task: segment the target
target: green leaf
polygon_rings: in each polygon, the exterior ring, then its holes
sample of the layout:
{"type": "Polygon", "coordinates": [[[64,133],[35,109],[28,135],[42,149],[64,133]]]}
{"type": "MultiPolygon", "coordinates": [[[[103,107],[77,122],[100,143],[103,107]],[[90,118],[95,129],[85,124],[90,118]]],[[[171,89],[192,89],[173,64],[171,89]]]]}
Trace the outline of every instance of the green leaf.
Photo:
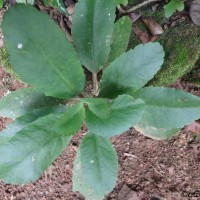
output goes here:
{"type": "Polygon", "coordinates": [[[140,89],[140,90],[132,95],[136,98],[140,98],[145,101],[146,108],[144,113],[139,123],[135,126],[140,128],[145,135],[152,135],[153,138],[158,137],[160,138],[171,137],[172,133],[171,129],[179,129],[188,124],[192,123],[196,119],[200,118],[200,98],[186,92],[170,88],[151,87],[140,89]],[[158,131],[161,131],[160,136],[158,131]],[[154,128],[156,132],[153,133],[154,128]]]}
{"type": "Polygon", "coordinates": [[[90,131],[95,133],[95,134],[107,137],[111,137],[115,135],[120,134],[128,129],[137,123],[141,116],[143,112],[144,106],[144,102],[141,100],[136,100],[132,97],[128,95],[122,95],[112,101],[110,115],[106,118],[100,118],[94,114],[89,110],[86,110],[86,120],[88,128],[90,131]]]}
{"type": "Polygon", "coordinates": [[[98,98],[85,98],[81,100],[83,102],[87,104],[89,108],[97,117],[104,118],[108,117],[110,113],[110,107],[108,99],[98,98]]]}
{"type": "Polygon", "coordinates": [[[51,96],[59,98],[69,98],[81,92],[84,88],[84,73],[78,58],[73,47],[66,38],[65,34],[48,15],[41,12],[29,5],[18,4],[13,6],[5,13],[2,26],[5,39],[5,43],[10,55],[10,61],[16,71],[21,77],[23,81],[31,85],[36,89],[44,93],[48,96],[51,96]]]}
{"type": "Polygon", "coordinates": [[[182,0],[170,0],[170,2],[164,6],[165,12],[165,16],[168,18],[172,16],[176,11],[176,10],[180,11],[184,10],[184,4],[182,0]]]}
{"type": "Polygon", "coordinates": [[[46,6],[51,5],[49,6],[57,7],[58,5],[59,0],[43,0],[44,5],[46,6]]]}
{"type": "Polygon", "coordinates": [[[6,142],[0,142],[0,178],[4,180],[7,183],[17,184],[22,183],[27,183],[31,181],[35,181],[44,171],[60,154],[65,147],[69,142],[73,134],[80,129],[84,119],[84,108],[82,103],[78,103],[68,108],[69,109],[64,113],[56,113],[41,117],[32,123],[28,125],[22,129],[19,126],[19,131],[6,142]],[[26,168],[26,173],[23,172],[26,168]]]}
{"type": "Polygon", "coordinates": [[[180,129],[175,129],[177,128],[171,129],[160,128],[154,127],[152,126],[147,123],[146,123],[142,121],[141,121],[135,126],[133,127],[139,132],[148,137],[159,140],[164,139],[170,138],[177,135],[180,129]]]}
{"type": "Polygon", "coordinates": [[[128,17],[122,17],[115,23],[114,28],[113,34],[112,38],[111,49],[109,56],[108,63],[110,63],[117,58],[123,53],[125,52],[128,46],[128,44],[130,36],[132,24],[130,18],[128,17]]]}
{"type": "Polygon", "coordinates": [[[3,0],[0,0],[0,8],[4,7],[3,6],[3,0]]]}
{"type": "Polygon", "coordinates": [[[62,116],[61,114],[53,114],[40,118],[31,124],[21,130],[13,137],[6,143],[0,146],[0,178],[4,180],[6,183],[17,184],[23,183],[27,183],[31,181],[35,181],[46,169],[60,154],[65,147],[69,142],[71,138],[70,134],[65,136],[66,135],[60,134],[64,131],[62,126],[57,126],[59,121],[62,116]]]}
{"type": "Polygon", "coordinates": [[[99,136],[89,133],[84,138],[80,146],[80,153],[81,165],[83,176],[87,185],[89,185],[97,194],[102,195],[107,193],[111,191],[114,187],[117,179],[118,173],[118,161],[116,152],[112,145],[112,144],[107,138],[99,136]]]}
{"type": "Polygon", "coordinates": [[[82,194],[84,195],[85,199],[90,200],[102,200],[104,198],[104,194],[100,194],[94,191],[94,189],[89,186],[85,180],[84,176],[83,175],[81,163],[80,156],[80,148],[79,148],[76,154],[75,161],[74,159],[73,172],[73,190],[74,192],[78,191],[82,194]]]}
{"type": "Polygon", "coordinates": [[[6,96],[3,97],[0,101],[0,115],[4,117],[8,117],[14,119],[24,114],[33,110],[33,109],[37,109],[49,106],[57,105],[62,102],[58,99],[55,99],[51,97],[47,97],[42,93],[38,92],[31,88],[26,88],[22,89],[12,92],[6,96]]]}
{"type": "Polygon", "coordinates": [[[69,16],[69,14],[66,9],[62,0],[43,0],[43,2],[45,6],[49,6],[56,7],[59,11],[60,12],[66,15],[67,16],[69,16]]]}
{"type": "Polygon", "coordinates": [[[128,4],[128,0],[115,0],[116,5],[123,4],[123,5],[127,5],[128,4]]]}
{"type": "Polygon", "coordinates": [[[34,4],[34,0],[16,0],[17,3],[20,3],[33,5],[34,4]]]}
{"type": "MultiPolygon", "coordinates": [[[[59,126],[63,127],[63,135],[71,135],[77,132],[81,127],[83,123],[85,116],[85,110],[83,106],[83,103],[80,102],[73,105],[74,106],[68,107],[68,108],[66,112],[63,117],[64,118],[61,118],[57,124],[59,126]]],[[[55,125],[56,127],[56,124],[55,125]]]]}
{"type": "Polygon", "coordinates": [[[39,118],[52,113],[56,113],[65,112],[66,110],[66,106],[62,105],[58,105],[60,106],[51,106],[38,109],[33,109],[32,111],[25,114],[15,119],[15,121],[8,125],[5,129],[0,132],[0,143],[4,142],[12,137],[19,131],[29,124],[33,122],[39,118]]]}
{"type": "Polygon", "coordinates": [[[114,26],[115,12],[115,5],[114,0],[92,0],[94,1],[88,0],[81,0],[76,4],[73,16],[72,35],[75,46],[80,58],[83,65],[89,70],[94,73],[97,73],[103,66],[106,62],[110,51],[110,47],[113,30],[114,26]]]}
{"type": "Polygon", "coordinates": [[[113,62],[108,67],[104,72],[102,77],[101,86],[100,96],[113,98],[120,94],[129,93],[129,90],[136,91],[142,87],[151,79],[152,79],[163,63],[164,59],[164,52],[162,46],[158,43],[149,43],[145,44],[139,45],[132,50],[130,50],[124,54],[123,54],[113,62]]]}

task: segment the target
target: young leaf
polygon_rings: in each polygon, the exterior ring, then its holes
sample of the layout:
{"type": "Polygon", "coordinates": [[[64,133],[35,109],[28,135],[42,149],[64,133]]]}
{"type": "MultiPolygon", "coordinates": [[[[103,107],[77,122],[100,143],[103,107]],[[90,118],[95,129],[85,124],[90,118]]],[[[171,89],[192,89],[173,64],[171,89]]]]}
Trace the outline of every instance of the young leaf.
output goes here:
{"type": "Polygon", "coordinates": [[[123,53],[125,52],[128,46],[129,38],[130,38],[131,28],[132,24],[130,18],[128,17],[122,17],[115,23],[114,28],[113,34],[112,38],[111,49],[109,56],[108,63],[110,63],[117,58],[123,53]]]}
{"type": "Polygon", "coordinates": [[[0,178],[4,180],[6,183],[17,184],[23,183],[27,183],[31,181],[35,181],[46,169],[60,154],[65,147],[69,142],[71,138],[71,135],[63,135],[64,124],[58,126],[60,120],[63,114],[52,114],[47,116],[40,118],[32,123],[21,130],[7,142],[0,145],[0,178]]]}
{"type": "Polygon", "coordinates": [[[107,193],[111,191],[114,187],[117,179],[118,173],[118,161],[116,152],[112,145],[112,144],[107,138],[99,136],[89,133],[84,138],[80,146],[80,153],[81,165],[83,176],[87,185],[89,185],[97,194],[102,195],[107,193]]]}
{"type": "Polygon", "coordinates": [[[51,96],[59,98],[67,98],[72,97],[83,90],[84,86],[84,73],[78,58],[72,46],[67,40],[65,35],[57,25],[52,21],[48,15],[41,12],[29,5],[18,4],[11,7],[4,15],[2,27],[5,38],[5,43],[10,55],[10,61],[17,73],[19,74],[23,81],[31,85],[36,89],[44,93],[48,96],[51,96]]]}
{"type": "Polygon", "coordinates": [[[45,107],[57,105],[61,102],[59,99],[55,99],[51,97],[47,97],[42,93],[38,92],[31,88],[25,88],[13,92],[4,97],[0,101],[0,115],[4,117],[8,117],[14,119],[20,116],[26,114],[24,113],[30,112],[34,109],[37,109],[45,107]]]}
{"type": "Polygon", "coordinates": [[[83,175],[81,163],[80,156],[80,148],[79,148],[76,154],[75,161],[74,159],[73,172],[73,190],[74,192],[78,191],[82,194],[84,195],[85,199],[90,200],[102,200],[104,198],[104,194],[100,194],[96,192],[95,191],[94,189],[89,186],[85,180],[84,176],[83,175]]]}
{"type": "Polygon", "coordinates": [[[115,135],[120,134],[125,131],[127,130],[138,122],[143,112],[144,106],[144,102],[141,100],[136,100],[132,97],[128,95],[122,95],[112,101],[110,115],[106,118],[101,118],[97,116],[90,111],[91,110],[86,110],[86,120],[88,128],[90,131],[95,133],[95,134],[107,137],[111,137],[115,135]]]}
{"type": "Polygon", "coordinates": [[[130,50],[112,62],[104,72],[102,77],[101,86],[100,96],[113,98],[120,94],[126,93],[130,90],[132,91],[136,91],[142,87],[151,79],[152,79],[155,74],[160,68],[163,63],[164,59],[164,52],[162,46],[158,43],[149,43],[145,44],[139,45],[132,50],[130,50]]]}
{"type": "Polygon", "coordinates": [[[96,74],[103,66],[107,60],[110,51],[110,47],[113,30],[114,26],[115,12],[115,5],[114,0],[81,0],[76,4],[73,17],[72,33],[73,41],[82,63],[87,69],[96,74]]]}
{"type": "Polygon", "coordinates": [[[81,100],[83,102],[87,104],[89,108],[97,117],[104,118],[108,117],[110,113],[110,106],[108,100],[109,99],[97,98],[85,98],[81,100]]]}
{"type": "Polygon", "coordinates": [[[165,12],[165,16],[168,18],[172,16],[176,11],[176,10],[181,11],[184,9],[184,4],[182,0],[170,0],[170,2],[166,5],[164,6],[165,12]]]}
{"type": "Polygon", "coordinates": [[[171,136],[171,129],[179,129],[188,124],[192,123],[196,119],[200,118],[200,99],[193,95],[179,90],[168,88],[150,87],[141,89],[133,95],[136,98],[140,98],[145,101],[146,108],[144,113],[142,117],[136,127],[139,127],[146,136],[152,134],[152,137],[159,136],[156,132],[154,135],[153,131],[154,129],[157,131],[164,131],[165,133],[160,138],[171,136]],[[166,134],[167,130],[168,134],[166,134]]]}
{"type": "Polygon", "coordinates": [[[63,131],[62,134],[65,135],[71,135],[77,132],[81,127],[83,123],[85,116],[85,110],[83,106],[83,103],[79,102],[68,108],[63,117],[59,120],[57,124],[55,124],[55,128],[57,126],[63,127],[63,131]]]}

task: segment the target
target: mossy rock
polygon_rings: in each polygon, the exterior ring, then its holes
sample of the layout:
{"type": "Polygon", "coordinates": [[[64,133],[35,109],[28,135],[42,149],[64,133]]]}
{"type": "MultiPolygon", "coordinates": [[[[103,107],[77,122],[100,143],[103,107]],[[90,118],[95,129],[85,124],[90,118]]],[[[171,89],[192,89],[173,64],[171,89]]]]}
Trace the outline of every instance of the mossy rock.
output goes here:
{"type": "Polygon", "coordinates": [[[160,42],[163,46],[165,51],[165,61],[161,69],[156,75],[154,78],[148,85],[161,86],[167,86],[174,83],[176,80],[192,70],[195,66],[195,64],[199,58],[200,56],[200,37],[199,39],[200,32],[200,28],[190,23],[185,23],[173,28],[171,28],[164,34],[160,40],[160,42]]]}
{"type": "Polygon", "coordinates": [[[21,79],[19,77],[14,71],[10,63],[9,62],[9,56],[8,52],[5,47],[1,48],[0,49],[0,66],[4,68],[7,73],[9,73],[15,77],[15,79],[16,79],[21,82],[21,79]]]}
{"type": "Polygon", "coordinates": [[[192,83],[196,86],[200,88],[200,58],[195,65],[194,69],[189,73],[184,76],[183,79],[188,82],[192,83]]]}

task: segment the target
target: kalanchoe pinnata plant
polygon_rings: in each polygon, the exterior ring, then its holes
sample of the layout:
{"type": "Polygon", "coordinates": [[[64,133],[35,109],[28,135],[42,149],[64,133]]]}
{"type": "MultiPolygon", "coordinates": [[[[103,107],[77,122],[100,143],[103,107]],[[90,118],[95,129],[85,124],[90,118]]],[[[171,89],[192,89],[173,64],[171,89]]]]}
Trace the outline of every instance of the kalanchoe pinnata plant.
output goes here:
{"type": "Polygon", "coordinates": [[[117,180],[118,168],[118,161],[116,151],[108,138],[122,133],[130,128],[134,127],[145,135],[153,138],[162,139],[176,135],[179,129],[200,117],[200,99],[194,95],[170,88],[156,87],[145,87],[146,83],[153,78],[162,65],[164,58],[164,52],[159,43],[150,43],[138,46],[124,53],[127,47],[131,29],[131,23],[128,17],[123,17],[114,24],[116,4],[121,1],[108,0],[81,0],[76,5],[73,17],[72,35],[75,48],[69,42],[60,28],[47,15],[28,5],[17,4],[9,9],[4,16],[2,25],[6,48],[8,49],[12,66],[24,82],[28,83],[32,87],[18,90],[7,95],[0,102],[0,115],[14,120],[0,135],[0,177],[4,182],[14,184],[27,183],[37,180],[48,166],[57,158],[69,143],[74,134],[78,132],[86,120],[88,131],[79,147],[74,163],[73,176],[73,191],[79,191],[88,199],[94,200],[103,199],[104,195],[113,189],[117,180]],[[86,85],[82,64],[93,74],[93,92],[83,91],[86,85]],[[97,74],[102,70],[103,74],[101,80],[97,80],[97,74]]]}

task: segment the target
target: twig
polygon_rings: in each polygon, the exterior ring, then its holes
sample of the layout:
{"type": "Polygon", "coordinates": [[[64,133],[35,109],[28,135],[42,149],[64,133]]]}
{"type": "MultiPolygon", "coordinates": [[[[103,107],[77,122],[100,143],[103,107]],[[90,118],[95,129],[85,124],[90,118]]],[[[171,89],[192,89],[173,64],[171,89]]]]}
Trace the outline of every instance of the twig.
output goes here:
{"type": "Polygon", "coordinates": [[[92,75],[93,85],[93,95],[98,96],[99,92],[99,85],[97,75],[97,73],[93,73],[92,75]]]}
{"type": "Polygon", "coordinates": [[[70,33],[69,32],[64,22],[63,16],[61,13],[60,26],[65,33],[67,38],[69,41],[69,42],[73,44],[73,40],[70,33]]]}
{"type": "Polygon", "coordinates": [[[131,157],[135,159],[138,159],[138,157],[132,154],[126,153],[123,154],[126,156],[131,157]]]}
{"type": "Polygon", "coordinates": [[[119,11],[120,12],[124,14],[127,14],[133,12],[138,9],[152,2],[160,1],[162,0],[147,0],[135,6],[133,6],[130,8],[126,10],[124,10],[119,4],[117,7],[119,11]]]}

